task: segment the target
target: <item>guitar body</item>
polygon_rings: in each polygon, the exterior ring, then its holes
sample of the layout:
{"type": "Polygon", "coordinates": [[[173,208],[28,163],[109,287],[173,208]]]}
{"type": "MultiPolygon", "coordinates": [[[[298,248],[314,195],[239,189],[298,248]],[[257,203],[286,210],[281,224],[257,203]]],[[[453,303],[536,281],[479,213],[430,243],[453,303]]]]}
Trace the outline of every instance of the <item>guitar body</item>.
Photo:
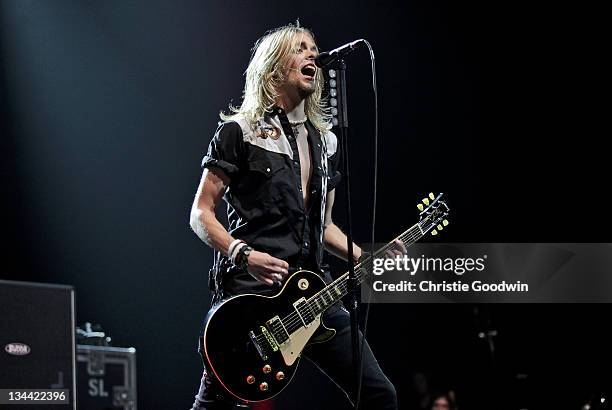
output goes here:
{"type": "Polygon", "coordinates": [[[239,295],[228,299],[209,313],[204,333],[204,354],[210,368],[225,389],[242,402],[255,402],[270,399],[284,389],[292,379],[298,366],[301,352],[308,343],[324,342],[334,336],[335,330],[325,327],[321,321],[321,314],[308,319],[299,314],[300,309],[296,309],[295,305],[298,301],[310,298],[326,286],[324,281],[315,273],[308,271],[298,271],[288,277],[281,291],[276,295],[271,297],[251,294],[239,295]]]}

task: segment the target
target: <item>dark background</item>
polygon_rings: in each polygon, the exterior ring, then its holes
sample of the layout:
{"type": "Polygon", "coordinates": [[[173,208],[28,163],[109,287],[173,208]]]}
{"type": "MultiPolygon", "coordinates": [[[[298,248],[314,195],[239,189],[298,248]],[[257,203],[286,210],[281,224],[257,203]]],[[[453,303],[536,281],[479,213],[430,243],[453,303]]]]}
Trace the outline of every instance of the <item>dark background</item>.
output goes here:
{"type": "MultiPolygon", "coordinates": [[[[201,321],[210,301],[205,279],[213,254],[188,228],[189,211],[201,172],[199,163],[218,121],[218,111],[239,100],[252,43],[268,29],[300,19],[303,25],[312,28],[323,51],[360,37],[371,41],[377,56],[380,117],[380,154],[377,241],[384,241],[416,222],[416,203],[430,191],[447,193],[453,213],[443,239],[452,242],[594,242],[610,240],[604,198],[609,171],[598,119],[602,114],[597,41],[603,31],[598,11],[584,3],[580,10],[550,2],[343,2],[65,1],[1,0],[0,5],[0,112],[3,234],[1,278],[71,284],[77,289],[77,320],[101,323],[117,345],[137,347],[140,408],[188,408],[198,385],[201,366],[195,349],[201,321]]],[[[372,348],[398,390],[401,408],[408,408],[415,395],[411,380],[415,371],[427,375],[433,388],[455,388],[463,409],[478,408],[578,408],[581,400],[610,384],[610,337],[604,333],[610,312],[609,305],[412,305],[372,306],[369,332],[372,348]],[[476,336],[488,321],[498,332],[496,365],[491,364],[486,344],[476,336]]],[[[368,241],[371,218],[373,109],[367,53],[359,52],[348,61],[355,240],[368,241]]],[[[348,406],[333,385],[305,366],[297,382],[272,405],[278,408],[341,408],[348,406]],[[329,397],[327,407],[319,399],[329,397]]],[[[343,200],[337,201],[335,219],[344,227],[343,200]]]]}

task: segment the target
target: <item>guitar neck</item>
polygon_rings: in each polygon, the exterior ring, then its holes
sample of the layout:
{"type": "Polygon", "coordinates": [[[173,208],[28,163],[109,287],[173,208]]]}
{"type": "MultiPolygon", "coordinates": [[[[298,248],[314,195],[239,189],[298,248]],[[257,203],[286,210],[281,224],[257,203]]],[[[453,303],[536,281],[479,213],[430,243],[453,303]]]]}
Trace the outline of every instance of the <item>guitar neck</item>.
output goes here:
{"type": "MultiPolygon", "coordinates": [[[[417,223],[396,238],[379,249],[363,260],[354,267],[358,284],[362,282],[372,271],[374,259],[381,257],[389,250],[396,249],[400,250],[396,240],[400,240],[406,247],[410,246],[423,237],[425,232],[421,228],[419,224],[417,223]]],[[[344,297],[348,292],[348,286],[349,272],[346,272],[309,299],[307,303],[315,315],[321,313],[344,297]]]]}

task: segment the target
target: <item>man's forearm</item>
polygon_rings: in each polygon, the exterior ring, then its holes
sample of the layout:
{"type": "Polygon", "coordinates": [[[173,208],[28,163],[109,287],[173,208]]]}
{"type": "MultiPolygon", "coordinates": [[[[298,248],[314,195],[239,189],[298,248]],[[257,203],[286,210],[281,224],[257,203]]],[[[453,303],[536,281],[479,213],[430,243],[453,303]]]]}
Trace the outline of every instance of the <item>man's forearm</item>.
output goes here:
{"type": "Polygon", "coordinates": [[[192,211],[190,218],[190,225],[196,235],[204,242],[211,247],[227,255],[229,246],[234,239],[217,219],[215,214],[211,212],[202,210],[196,208],[196,209],[192,211]]]}
{"type": "MultiPolygon", "coordinates": [[[[348,260],[348,256],[347,237],[334,223],[330,223],[325,229],[324,236],[324,241],[325,249],[332,254],[344,260],[348,260]]],[[[360,247],[353,242],[353,254],[354,262],[355,264],[361,255],[362,251],[360,247]]]]}

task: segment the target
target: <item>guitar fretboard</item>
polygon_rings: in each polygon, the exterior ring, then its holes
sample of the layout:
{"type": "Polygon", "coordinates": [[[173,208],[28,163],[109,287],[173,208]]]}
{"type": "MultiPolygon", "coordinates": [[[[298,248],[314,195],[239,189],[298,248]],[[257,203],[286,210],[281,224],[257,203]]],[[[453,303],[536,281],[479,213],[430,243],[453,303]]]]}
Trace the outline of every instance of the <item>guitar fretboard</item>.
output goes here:
{"type": "MultiPolygon", "coordinates": [[[[310,298],[296,307],[301,318],[317,316],[348,294],[348,288],[349,272],[346,272],[310,298]]],[[[418,223],[417,223],[389,243],[374,252],[354,267],[358,284],[360,284],[372,271],[374,259],[381,257],[389,250],[400,250],[400,246],[396,242],[398,239],[407,247],[418,241],[425,234],[418,223]]],[[[302,326],[302,321],[291,318],[294,313],[282,319],[289,333],[293,332],[302,326]]]]}

